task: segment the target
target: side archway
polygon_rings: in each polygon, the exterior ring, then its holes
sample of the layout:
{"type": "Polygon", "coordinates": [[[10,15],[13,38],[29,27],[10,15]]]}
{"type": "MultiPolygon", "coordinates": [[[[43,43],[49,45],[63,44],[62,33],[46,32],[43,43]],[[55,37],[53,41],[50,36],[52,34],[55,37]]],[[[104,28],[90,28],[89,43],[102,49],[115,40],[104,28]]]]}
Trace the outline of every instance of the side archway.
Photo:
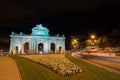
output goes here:
{"type": "Polygon", "coordinates": [[[51,53],[55,53],[55,43],[51,43],[50,47],[50,51],[51,53]]]}
{"type": "Polygon", "coordinates": [[[62,46],[59,46],[59,53],[62,53],[63,51],[63,50],[62,46]]]}
{"type": "Polygon", "coordinates": [[[14,54],[18,54],[18,46],[14,46],[13,53],[14,54]]]}
{"type": "Polygon", "coordinates": [[[38,43],[37,51],[38,49],[37,53],[40,54],[44,53],[44,47],[43,43],[38,43]]]}

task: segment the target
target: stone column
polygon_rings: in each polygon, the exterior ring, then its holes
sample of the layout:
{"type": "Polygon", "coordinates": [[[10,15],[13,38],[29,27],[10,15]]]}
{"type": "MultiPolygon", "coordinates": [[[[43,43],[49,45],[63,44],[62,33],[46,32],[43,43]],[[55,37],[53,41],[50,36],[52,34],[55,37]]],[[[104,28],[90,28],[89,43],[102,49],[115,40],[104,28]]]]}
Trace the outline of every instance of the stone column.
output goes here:
{"type": "Polygon", "coordinates": [[[19,45],[18,48],[18,54],[20,54],[21,50],[21,45],[19,45]]]}
{"type": "Polygon", "coordinates": [[[65,51],[65,40],[63,40],[62,42],[63,50],[63,54],[65,51]]]}
{"type": "Polygon", "coordinates": [[[30,48],[31,53],[34,53],[34,44],[33,40],[31,40],[30,44],[31,50],[30,48]]]}
{"type": "Polygon", "coordinates": [[[38,50],[37,48],[39,47],[37,47],[38,45],[36,41],[33,41],[33,51],[36,55],[38,50]]]}
{"type": "Polygon", "coordinates": [[[47,42],[44,42],[44,47],[43,45],[44,49],[44,53],[48,53],[48,46],[47,42]]]}
{"type": "Polygon", "coordinates": [[[12,39],[10,39],[10,48],[9,53],[12,54],[13,54],[13,46],[12,39]]]}
{"type": "Polygon", "coordinates": [[[22,54],[25,54],[24,49],[24,44],[22,42],[22,54]]]}
{"type": "Polygon", "coordinates": [[[59,53],[59,41],[55,43],[55,53],[59,53]]]}

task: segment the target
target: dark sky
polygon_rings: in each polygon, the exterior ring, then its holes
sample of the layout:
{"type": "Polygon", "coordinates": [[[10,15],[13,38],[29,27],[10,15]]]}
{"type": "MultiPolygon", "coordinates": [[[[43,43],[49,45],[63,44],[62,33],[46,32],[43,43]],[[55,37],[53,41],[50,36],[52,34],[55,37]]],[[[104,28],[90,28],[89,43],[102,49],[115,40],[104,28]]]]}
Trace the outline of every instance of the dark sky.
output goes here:
{"type": "Polygon", "coordinates": [[[20,32],[27,33],[25,34],[29,34],[31,33],[31,29],[33,26],[34,28],[36,24],[42,24],[50,30],[50,34],[52,35],[57,34],[65,34],[66,36],[75,35],[84,35],[92,33],[97,33],[95,34],[101,35],[110,33],[113,29],[120,29],[120,1],[118,0],[1,0],[0,3],[0,38],[4,37],[8,37],[9,38],[10,33],[11,35],[11,31],[20,32]]]}

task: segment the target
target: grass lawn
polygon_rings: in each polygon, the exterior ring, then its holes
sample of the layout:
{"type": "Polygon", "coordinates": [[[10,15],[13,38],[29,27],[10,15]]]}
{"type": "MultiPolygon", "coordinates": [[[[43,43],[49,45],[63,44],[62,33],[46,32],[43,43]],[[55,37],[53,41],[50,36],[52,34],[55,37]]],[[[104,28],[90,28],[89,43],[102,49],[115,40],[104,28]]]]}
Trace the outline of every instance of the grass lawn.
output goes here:
{"type": "Polygon", "coordinates": [[[80,59],[75,58],[70,55],[66,55],[67,58],[72,62],[81,67],[81,69],[85,72],[77,74],[71,76],[61,77],[52,71],[45,67],[40,65],[40,64],[34,62],[20,57],[15,56],[11,56],[16,62],[17,63],[21,73],[23,80],[120,80],[120,74],[112,72],[109,71],[102,68],[100,68],[92,64],[85,62],[80,59]]]}

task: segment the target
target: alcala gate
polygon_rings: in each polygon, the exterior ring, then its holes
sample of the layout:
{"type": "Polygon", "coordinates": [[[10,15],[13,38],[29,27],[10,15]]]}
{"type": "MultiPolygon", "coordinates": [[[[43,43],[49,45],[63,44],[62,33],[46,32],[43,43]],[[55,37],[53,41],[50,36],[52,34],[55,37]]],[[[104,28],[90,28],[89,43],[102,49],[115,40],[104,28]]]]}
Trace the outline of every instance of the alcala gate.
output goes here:
{"type": "Polygon", "coordinates": [[[49,30],[45,27],[44,27],[40,24],[41,25],[36,25],[36,27],[32,28],[32,33],[29,35],[25,34],[24,35],[21,31],[20,34],[18,34],[14,32],[11,32],[13,33],[9,36],[11,37],[10,42],[10,54],[22,54],[33,53],[37,54],[48,53],[64,53],[65,51],[65,39],[64,35],[60,36],[58,35],[54,36],[50,36],[49,34],[49,30]]]}

